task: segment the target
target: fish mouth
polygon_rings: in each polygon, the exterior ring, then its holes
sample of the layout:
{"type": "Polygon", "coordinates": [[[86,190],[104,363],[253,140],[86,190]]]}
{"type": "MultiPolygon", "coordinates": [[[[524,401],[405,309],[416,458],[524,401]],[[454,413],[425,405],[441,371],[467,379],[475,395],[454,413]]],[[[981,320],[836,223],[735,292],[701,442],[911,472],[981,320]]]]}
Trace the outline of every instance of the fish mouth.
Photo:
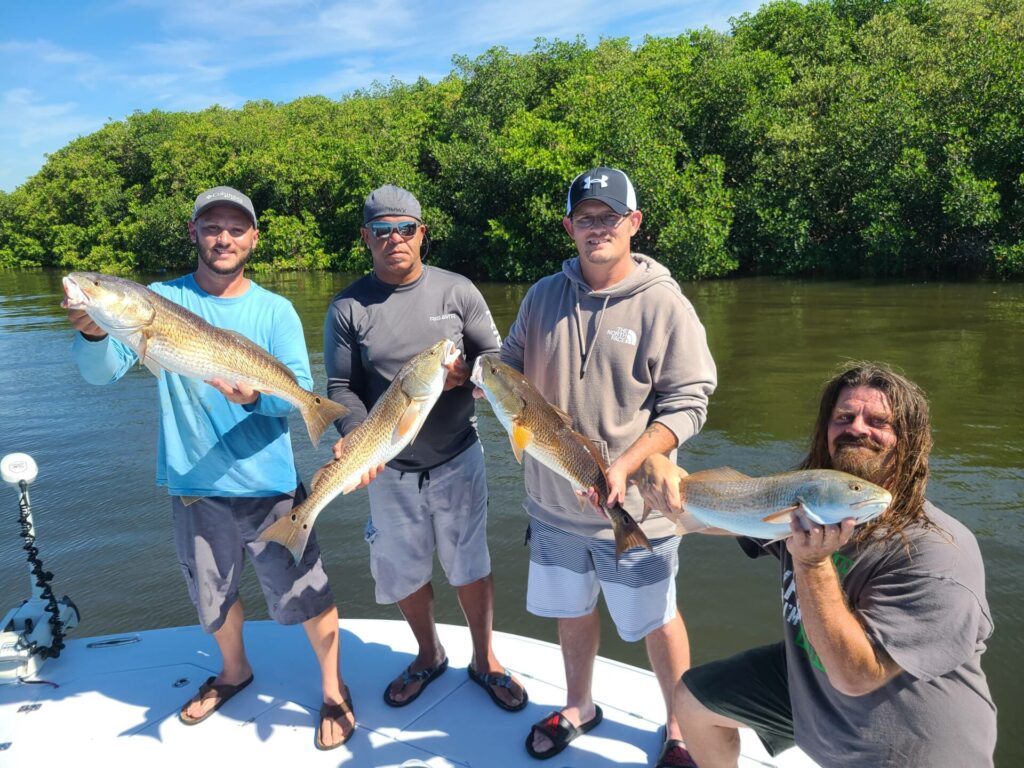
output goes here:
{"type": "Polygon", "coordinates": [[[86,307],[88,300],[88,296],[79,284],[71,276],[66,276],[62,278],[62,284],[65,295],[64,307],[72,309],[86,307]]]}
{"type": "Polygon", "coordinates": [[[851,508],[857,511],[856,517],[862,522],[876,517],[885,511],[891,502],[891,500],[866,500],[850,504],[851,508]]]}
{"type": "Polygon", "coordinates": [[[458,347],[450,340],[447,339],[442,353],[443,357],[443,365],[447,366],[455,362],[460,354],[458,347]]]}
{"type": "Polygon", "coordinates": [[[470,377],[471,382],[478,387],[483,388],[482,356],[478,356],[475,360],[470,377]]]}

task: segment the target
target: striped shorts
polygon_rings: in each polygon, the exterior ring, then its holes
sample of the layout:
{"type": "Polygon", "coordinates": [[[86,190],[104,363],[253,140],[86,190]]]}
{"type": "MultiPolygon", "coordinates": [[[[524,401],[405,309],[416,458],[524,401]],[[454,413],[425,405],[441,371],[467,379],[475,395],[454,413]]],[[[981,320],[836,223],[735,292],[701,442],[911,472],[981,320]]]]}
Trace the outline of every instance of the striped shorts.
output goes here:
{"type": "Polygon", "coordinates": [[[614,541],[587,537],[567,532],[531,517],[529,529],[530,555],[527,608],[534,615],[553,618],[576,618],[588,615],[595,610],[599,593],[603,592],[607,607],[621,639],[631,642],[639,640],[671,620],[677,612],[675,578],[678,571],[678,549],[681,536],[672,536],[651,540],[653,552],[635,548],[623,554],[616,567],[614,541]]]}

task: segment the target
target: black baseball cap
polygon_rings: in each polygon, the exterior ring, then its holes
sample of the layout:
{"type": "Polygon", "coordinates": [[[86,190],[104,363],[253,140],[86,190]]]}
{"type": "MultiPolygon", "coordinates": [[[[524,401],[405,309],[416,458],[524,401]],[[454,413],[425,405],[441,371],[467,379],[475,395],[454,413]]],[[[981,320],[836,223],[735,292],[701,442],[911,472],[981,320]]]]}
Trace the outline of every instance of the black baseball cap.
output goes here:
{"type": "Polygon", "coordinates": [[[569,188],[565,215],[570,215],[574,207],[582,201],[591,199],[600,201],[622,216],[638,209],[635,190],[629,178],[622,170],[601,166],[582,173],[573,180],[569,188]]]}

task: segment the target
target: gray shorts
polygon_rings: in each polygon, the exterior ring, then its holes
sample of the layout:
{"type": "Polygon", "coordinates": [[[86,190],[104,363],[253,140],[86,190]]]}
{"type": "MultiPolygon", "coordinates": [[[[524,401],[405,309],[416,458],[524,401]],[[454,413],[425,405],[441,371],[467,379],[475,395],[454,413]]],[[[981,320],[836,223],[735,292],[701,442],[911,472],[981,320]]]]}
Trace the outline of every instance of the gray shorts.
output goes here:
{"type": "Polygon", "coordinates": [[[616,564],[614,541],[588,537],[562,530],[532,517],[529,524],[530,558],[526,608],[531,614],[552,618],[576,618],[589,615],[596,607],[599,594],[603,593],[611,617],[621,638],[628,642],[637,641],[672,620],[677,612],[675,580],[678,570],[678,549],[681,537],[675,535],[651,540],[653,551],[635,548],[624,553],[616,564]]]}
{"type": "Polygon", "coordinates": [[[200,624],[207,633],[216,632],[222,625],[231,606],[237,601],[240,578],[247,553],[252,563],[264,594],[270,616],[281,624],[297,624],[318,616],[335,603],[320,558],[320,552],[313,532],[301,561],[295,563],[287,549],[275,543],[256,541],[260,532],[287,513],[306,496],[304,488],[300,485],[296,492],[266,497],[205,497],[186,507],[179,496],[171,496],[175,539],[180,566],[187,582],[189,594],[197,610],[200,624]]]}
{"type": "Polygon", "coordinates": [[[730,657],[689,669],[682,675],[682,681],[697,700],[711,711],[746,725],[754,730],[771,756],[775,756],[795,745],[793,718],[788,683],[787,665],[784,646],[780,643],[754,648],[730,657]]]}
{"type": "Polygon", "coordinates": [[[482,445],[476,442],[454,458],[425,472],[402,472],[388,467],[368,486],[370,513],[364,537],[370,548],[371,572],[375,581],[375,599],[380,604],[397,603],[431,581],[435,546],[439,561],[449,583],[458,588],[490,575],[491,569],[486,533],[487,511],[487,488],[482,445]]]}

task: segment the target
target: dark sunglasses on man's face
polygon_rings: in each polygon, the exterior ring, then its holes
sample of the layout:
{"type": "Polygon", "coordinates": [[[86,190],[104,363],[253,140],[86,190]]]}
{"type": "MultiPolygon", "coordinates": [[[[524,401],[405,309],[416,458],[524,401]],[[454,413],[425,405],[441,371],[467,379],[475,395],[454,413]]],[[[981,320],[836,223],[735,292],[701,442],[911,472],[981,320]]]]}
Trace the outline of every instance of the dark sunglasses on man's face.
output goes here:
{"type": "Polygon", "coordinates": [[[410,238],[418,231],[419,223],[414,220],[404,220],[406,221],[392,222],[375,221],[368,224],[369,228],[373,236],[380,239],[386,239],[390,237],[393,232],[397,231],[402,238],[410,238]]]}

